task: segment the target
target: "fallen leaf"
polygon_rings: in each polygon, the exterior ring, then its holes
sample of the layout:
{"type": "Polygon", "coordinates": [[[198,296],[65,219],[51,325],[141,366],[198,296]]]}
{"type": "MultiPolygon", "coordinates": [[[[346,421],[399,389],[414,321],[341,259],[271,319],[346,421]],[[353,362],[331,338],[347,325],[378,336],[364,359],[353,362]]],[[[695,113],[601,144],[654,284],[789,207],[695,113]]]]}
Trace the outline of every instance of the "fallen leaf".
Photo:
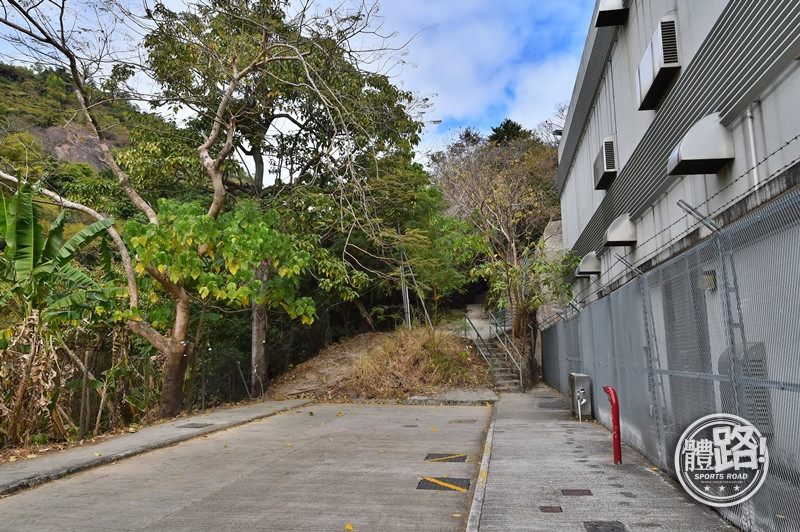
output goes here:
{"type": "Polygon", "coordinates": [[[654,466],[650,468],[652,469],[651,470],[655,471],[659,471],[659,468],[654,466]]]}
{"type": "Polygon", "coordinates": [[[314,415],[313,411],[309,411],[308,414],[309,416],[313,416],[314,415]]]}
{"type": "Polygon", "coordinates": [[[354,528],[352,524],[349,523],[345,525],[344,529],[347,531],[354,531],[354,528]]]}
{"type": "Polygon", "coordinates": [[[26,457],[26,458],[31,459],[37,458],[39,456],[35,454],[28,454],[26,457]]]}
{"type": "Polygon", "coordinates": [[[98,457],[102,455],[101,454],[97,452],[96,453],[95,451],[94,456],[98,457]]]}
{"type": "Polygon", "coordinates": [[[430,430],[433,432],[437,432],[439,430],[435,427],[434,427],[430,430]]]}
{"type": "Polygon", "coordinates": [[[286,446],[291,447],[294,445],[291,443],[287,443],[286,446]]]}
{"type": "Polygon", "coordinates": [[[379,453],[385,453],[385,450],[381,449],[379,449],[379,453]]]}
{"type": "Polygon", "coordinates": [[[452,514],[453,517],[458,518],[462,517],[462,514],[458,513],[454,514],[452,514]]]}
{"type": "Polygon", "coordinates": [[[13,456],[12,455],[9,459],[9,462],[15,462],[17,459],[17,457],[13,456]]]}
{"type": "Polygon", "coordinates": [[[335,415],[338,417],[342,417],[343,415],[343,413],[341,412],[339,412],[335,415]]]}
{"type": "Polygon", "coordinates": [[[226,446],[225,444],[223,448],[228,448],[227,444],[226,446]]]}

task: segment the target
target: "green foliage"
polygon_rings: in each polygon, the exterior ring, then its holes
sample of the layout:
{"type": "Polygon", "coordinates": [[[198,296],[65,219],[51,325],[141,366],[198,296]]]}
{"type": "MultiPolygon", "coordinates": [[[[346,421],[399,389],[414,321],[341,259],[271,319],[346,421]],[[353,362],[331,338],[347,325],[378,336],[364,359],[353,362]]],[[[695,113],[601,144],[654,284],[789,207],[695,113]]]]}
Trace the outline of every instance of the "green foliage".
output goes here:
{"type": "Polygon", "coordinates": [[[492,135],[489,135],[488,140],[493,143],[500,145],[506,144],[514,140],[531,138],[532,134],[530,130],[524,129],[522,125],[510,119],[506,118],[498,127],[492,127],[492,135]]]}
{"type": "Polygon", "coordinates": [[[418,191],[416,216],[406,221],[406,229],[402,235],[397,235],[397,245],[403,250],[416,281],[414,288],[420,289],[422,297],[432,300],[435,310],[447,297],[461,292],[472,280],[469,271],[484,255],[488,250],[483,239],[469,224],[444,214],[441,192],[432,186],[418,191]]]}
{"type": "Polygon", "coordinates": [[[30,184],[23,184],[11,199],[0,198],[0,233],[6,245],[0,260],[0,280],[6,287],[5,293],[0,299],[19,319],[27,319],[32,309],[38,309],[44,316],[76,318],[73,314],[67,313],[66,309],[87,304],[91,300],[113,299],[116,295],[124,295],[124,290],[101,286],[80,269],[71,264],[78,250],[103,233],[113,222],[113,218],[99,221],[81,230],[68,239],[64,239],[65,213],[60,213],[45,236],[41,227],[39,209],[34,200],[34,193],[30,184]]]}
{"type": "MultiPolygon", "coordinates": [[[[320,287],[324,290],[339,290],[344,298],[349,296],[354,279],[344,264],[319,247],[315,235],[284,233],[277,228],[280,217],[276,210],[263,212],[253,201],[240,201],[229,211],[214,219],[207,216],[203,205],[199,202],[185,203],[162,199],[159,203],[160,225],[144,224],[132,221],[125,225],[125,237],[131,249],[137,256],[136,270],[141,274],[148,269],[172,283],[178,283],[201,299],[238,307],[254,302],[283,310],[292,318],[298,318],[304,323],[312,323],[315,313],[315,304],[311,297],[298,294],[302,277],[312,269],[318,273],[320,287]],[[255,279],[254,273],[260,266],[267,269],[266,281],[255,279]]],[[[161,296],[154,290],[150,301],[157,301],[161,296]]],[[[159,316],[158,322],[163,324],[166,316],[159,316]]]]}
{"type": "MultiPolygon", "coordinates": [[[[76,112],[80,109],[69,74],[65,70],[47,68],[36,71],[26,68],[0,63],[0,102],[2,109],[0,117],[13,118],[15,123],[45,128],[53,126],[62,126],[76,118],[76,112]]],[[[104,119],[104,127],[114,128],[125,121],[125,115],[135,109],[125,101],[113,101],[108,98],[110,92],[96,90],[97,101],[95,103],[104,119]]],[[[108,132],[113,136],[124,139],[126,135],[126,127],[108,132]]],[[[83,114],[77,113],[79,120],[83,120],[83,114]]]]}
{"type": "Polygon", "coordinates": [[[40,441],[46,432],[65,439],[69,420],[64,419],[61,412],[70,399],[61,392],[72,361],[65,361],[58,353],[63,350],[70,352],[63,339],[71,325],[80,322],[85,329],[97,324],[108,306],[115,306],[115,298],[126,296],[124,290],[99,284],[92,279],[89,273],[72,263],[78,250],[103,233],[114,221],[110,219],[99,221],[65,239],[65,214],[61,211],[46,233],[42,230],[40,210],[35,202],[33,188],[27,183],[22,185],[11,199],[0,197],[0,235],[5,245],[0,260],[0,287],[4,288],[0,300],[5,328],[0,331],[0,381],[5,392],[0,398],[0,431],[6,435],[8,444],[23,442],[35,432],[40,441]]]}
{"type": "MultiPolygon", "coordinates": [[[[205,184],[207,177],[199,157],[196,147],[202,142],[199,133],[190,129],[180,129],[173,123],[158,116],[141,114],[132,123],[135,127],[130,134],[130,144],[115,151],[115,159],[128,174],[137,191],[153,205],[160,198],[199,199],[191,192],[205,184]]],[[[227,165],[238,169],[238,164],[234,161],[228,161],[227,165]]]]}
{"type": "Polygon", "coordinates": [[[472,275],[488,281],[492,299],[497,306],[505,308],[521,303],[525,309],[534,313],[544,304],[555,301],[566,302],[570,300],[572,295],[572,286],[568,279],[579,263],[579,257],[569,251],[546,251],[544,238],[540,238],[534,245],[523,251],[523,259],[517,264],[502,260],[484,262],[472,270],[472,275]],[[518,300],[509,300],[509,295],[524,294],[525,298],[518,300]]]}
{"type": "Polygon", "coordinates": [[[24,132],[6,134],[0,141],[0,170],[28,181],[34,181],[41,178],[44,170],[45,154],[39,142],[32,134],[24,132]]]}

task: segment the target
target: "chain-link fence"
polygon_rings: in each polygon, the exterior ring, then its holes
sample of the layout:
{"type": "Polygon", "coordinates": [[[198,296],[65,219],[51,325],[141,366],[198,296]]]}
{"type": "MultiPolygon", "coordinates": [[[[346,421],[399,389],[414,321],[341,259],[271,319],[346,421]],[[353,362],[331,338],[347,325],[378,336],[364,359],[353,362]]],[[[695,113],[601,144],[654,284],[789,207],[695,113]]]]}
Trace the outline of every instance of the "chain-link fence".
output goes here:
{"type": "Polygon", "coordinates": [[[766,438],[770,457],[768,478],[756,495],[742,504],[720,509],[722,514],[744,530],[773,531],[800,531],[800,278],[800,191],[793,191],[720,230],[715,230],[710,238],[664,264],[638,276],[615,291],[583,308],[569,320],[557,323],[542,332],[543,379],[566,395],[569,372],[581,372],[591,376],[594,417],[609,428],[611,410],[601,387],[614,386],[619,398],[623,440],[675,478],[674,455],[679,436],[695,421],[710,413],[733,413],[749,420],[766,438]]]}

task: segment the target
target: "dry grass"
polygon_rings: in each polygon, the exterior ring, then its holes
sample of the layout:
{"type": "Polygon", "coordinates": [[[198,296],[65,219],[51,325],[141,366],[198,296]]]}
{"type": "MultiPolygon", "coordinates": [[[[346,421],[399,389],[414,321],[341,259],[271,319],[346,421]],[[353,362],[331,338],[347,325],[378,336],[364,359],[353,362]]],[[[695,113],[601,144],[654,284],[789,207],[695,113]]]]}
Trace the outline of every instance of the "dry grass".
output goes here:
{"type": "Polygon", "coordinates": [[[433,331],[423,328],[411,330],[399,330],[386,335],[383,341],[356,360],[343,379],[329,390],[328,398],[336,400],[399,400],[410,396],[457,388],[489,387],[491,382],[488,369],[470,343],[447,331],[433,331]]]}

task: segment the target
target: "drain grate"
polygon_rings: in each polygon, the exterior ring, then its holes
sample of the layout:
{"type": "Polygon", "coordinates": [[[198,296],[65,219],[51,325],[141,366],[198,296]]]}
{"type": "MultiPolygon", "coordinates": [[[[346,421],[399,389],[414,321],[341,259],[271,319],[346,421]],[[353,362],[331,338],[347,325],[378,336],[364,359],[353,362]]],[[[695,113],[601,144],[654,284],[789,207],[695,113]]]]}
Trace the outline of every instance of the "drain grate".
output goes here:
{"type": "Polygon", "coordinates": [[[561,506],[540,506],[540,511],[544,513],[562,513],[563,511],[561,506]]]}
{"type": "Polygon", "coordinates": [[[431,477],[423,477],[418,484],[417,489],[430,490],[439,490],[465,492],[469,491],[470,480],[466,478],[455,478],[443,477],[439,478],[431,477]]]}
{"type": "Polygon", "coordinates": [[[473,424],[477,422],[477,419],[451,419],[448,424],[473,424]]]}
{"type": "Polygon", "coordinates": [[[425,462],[466,462],[467,458],[467,454],[463,453],[429,453],[425,458],[425,462]]]}
{"type": "Polygon", "coordinates": [[[583,523],[587,532],[627,532],[627,530],[623,523],[616,521],[587,521],[583,523]]]}
{"type": "Polygon", "coordinates": [[[178,428],[187,428],[192,429],[203,428],[214,424],[212,423],[190,423],[182,425],[175,427],[178,428]]]}
{"type": "Polygon", "coordinates": [[[568,496],[593,496],[591,490],[585,489],[562,489],[561,491],[563,495],[568,496]]]}
{"type": "Polygon", "coordinates": [[[556,401],[552,402],[548,402],[538,403],[535,405],[540,408],[547,409],[567,409],[569,405],[565,402],[561,401],[556,401]]]}
{"type": "Polygon", "coordinates": [[[412,424],[406,424],[408,425],[403,425],[404,428],[415,428],[419,426],[420,425],[412,424]]]}

